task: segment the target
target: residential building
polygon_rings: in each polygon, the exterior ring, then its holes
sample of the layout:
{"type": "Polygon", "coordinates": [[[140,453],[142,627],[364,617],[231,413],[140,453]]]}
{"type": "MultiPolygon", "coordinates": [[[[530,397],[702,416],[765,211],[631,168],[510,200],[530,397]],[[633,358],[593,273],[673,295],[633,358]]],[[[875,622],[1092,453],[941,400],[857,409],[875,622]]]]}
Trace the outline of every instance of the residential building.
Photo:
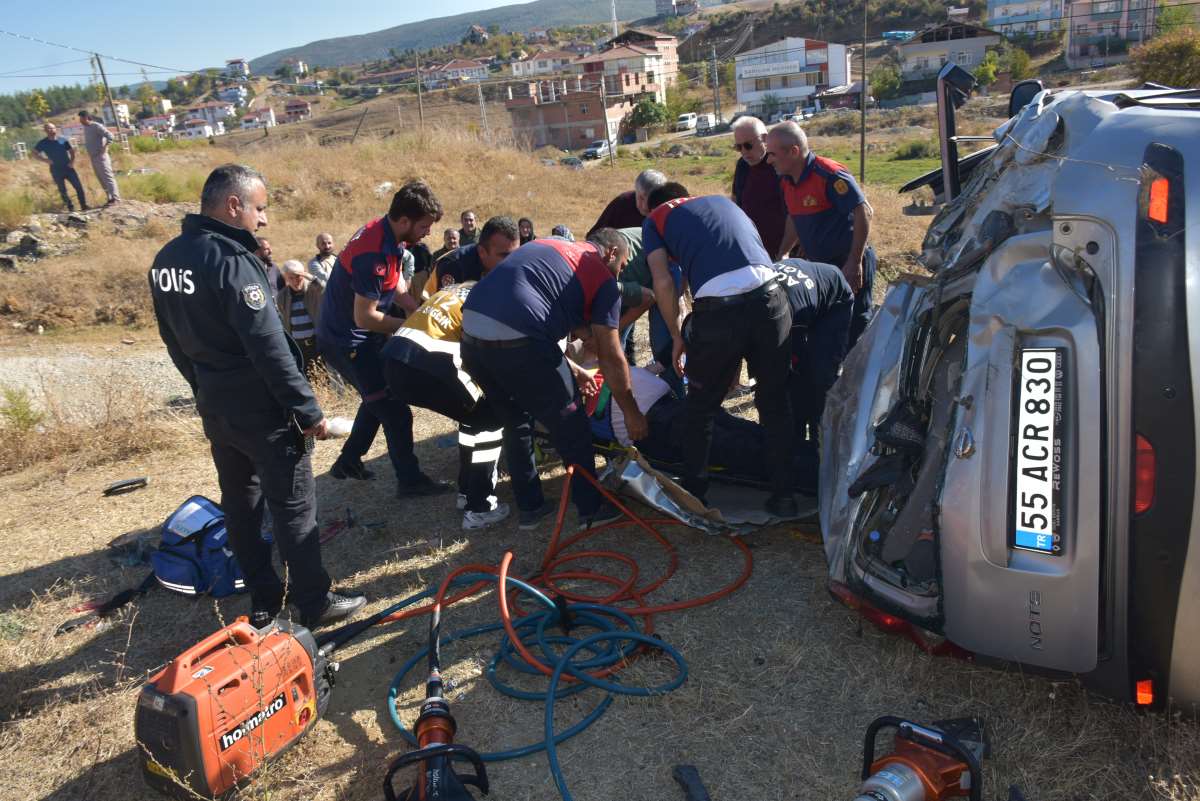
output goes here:
{"type": "Polygon", "coordinates": [[[318,79],[314,79],[306,82],[298,82],[296,86],[296,90],[298,94],[304,94],[323,95],[324,82],[318,79]]]}
{"type": "Polygon", "coordinates": [[[677,80],[679,61],[677,48],[678,40],[672,35],[654,30],[641,28],[630,28],[610,40],[605,45],[611,48],[621,45],[628,45],[657,52],[662,56],[663,61],[660,73],[657,76],[664,87],[674,86],[677,80]]]}
{"type": "Polygon", "coordinates": [[[479,60],[471,59],[454,59],[441,67],[440,72],[446,81],[452,82],[457,81],[485,80],[488,76],[488,67],[485,59],[482,64],[479,60]]]}
{"type": "Polygon", "coordinates": [[[152,108],[157,114],[163,115],[171,113],[173,106],[172,101],[163,97],[157,97],[154,102],[152,108]]]}
{"type": "Polygon", "coordinates": [[[1110,64],[1126,60],[1130,48],[1153,36],[1156,18],[1156,3],[1152,0],[1104,0],[1084,2],[1064,0],[1064,17],[1069,21],[1064,48],[1064,59],[1068,67],[1073,69],[1110,64]]]}
{"type": "Polygon", "coordinates": [[[637,94],[602,93],[599,74],[590,78],[580,75],[574,77],[540,81],[509,88],[506,106],[511,116],[514,136],[534,148],[549,146],[567,150],[582,149],[593,141],[607,138],[615,143],[619,136],[622,122],[640,98],[637,94]]]}
{"type": "Polygon", "coordinates": [[[532,42],[549,41],[549,30],[545,28],[532,28],[526,35],[526,40],[532,42]]]}
{"type": "Polygon", "coordinates": [[[226,61],[225,75],[228,77],[239,80],[248,78],[251,73],[249,64],[247,60],[243,58],[237,58],[226,61]]]}
{"type": "Polygon", "coordinates": [[[739,103],[745,105],[747,111],[760,117],[779,110],[787,110],[814,105],[815,96],[828,88],[850,84],[850,53],[845,45],[797,37],[790,37],[735,56],[736,97],[739,103]]]}
{"type": "Polygon", "coordinates": [[[564,51],[571,53],[576,56],[584,56],[592,54],[598,50],[592,43],[578,40],[569,43],[561,48],[564,51]]]}
{"type": "Polygon", "coordinates": [[[200,119],[209,122],[215,130],[227,118],[235,115],[237,109],[233,103],[226,101],[209,101],[184,110],[185,119],[200,119]]]}
{"type": "Polygon", "coordinates": [[[358,82],[365,84],[378,85],[392,85],[414,81],[417,74],[416,68],[412,67],[398,69],[361,75],[358,82]]]}
{"type": "MultiPolygon", "coordinates": [[[[853,109],[861,108],[861,102],[862,84],[860,80],[850,84],[833,87],[818,93],[815,97],[815,104],[824,109],[848,108],[853,109]]],[[[868,96],[868,106],[872,102],[872,98],[868,96]]]]}
{"type": "Polygon", "coordinates": [[[177,119],[175,113],[168,113],[166,114],[156,115],[144,118],[139,121],[144,130],[145,129],[168,131],[172,130],[177,124],[177,119]]]}
{"type": "Polygon", "coordinates": [[[520,61],[516,61],[511,64],[513,77],[522,78],[554,74],[562,71],[577,57],[573,53],[561,50],[541,50],[520,61]]]}
{"type": "Polygon", "coordinates": [[[603,88],[607,94],[618,96],[651,97],[662,104],[666,97],[666,86],[663,82],[664,68],[664,56],[659,52],[631,45],[620,45],[590,56],[582,57],[570,63],[569,68],[575,74],[581,76],[588,88],[600,89],[600,75],[604,80],[603,88]]]}
{"type": "Polygon", "coordinates": [[[257,110],[247,112],[243,117],[240,123],[242,130],[250,130],[254,129],[276,127],[277,123],[274,110],[270,106],[257,110]]]}
{"type": "Polygon", "coordinates": [[[190,119],[185,121],[181,127],[175,132],[181,139],[201,139],[210,138],[224,133],[223,124],[219,133],[215,126],[205,120],[197,119],[190,119]]]}
{"type": "Polygon", "coordinates": [[[302,60],[288,57],[284,59],[282,63],[291,67],[295,77],[306,77],[309,72],[309,66],[302,60]]]}
{"type": "Polygon", "coordinates": [[[231,103],[239,108],[246,106],[249,95],[247,88],[243,85],[239,84],[234,84],[229,86],[223,87],[215,92],[218,99],[231,103]]]}
{"type": "Polygon", "coordinates": [[[482,44],[487,42],[490,37],[486,29],[478,25],[472,25],[464,37],[464,41],[476,44],[482,44]]]}
{"type": "Polygon", "coordinates": [[[122,102],[114,101],[111,110],[108,103],[104,103],[100,105],[102,119],[105,125],[120,127],[130,127],[130,114],[128,104],[122,102]]]}
{"type": "Polygon", "coordinates": [[[284,109],[284,122],[294,122],[309,119],[312,115],[312,109],[311,104],[307,101],[299,99],[294,99],[286,101],[284,109]]]}
{"type": "Polygon", "coordinates": [[[58,130],[60,135],[72,143],[72,145],[77,147],[83,142],[83,126],[75,122],[69,122],[57,125],[58,130]]]}
{"type": "Polygon", "coordinates": [[[966,22],[970,16],[970,9],[967,7],[949,7],[947,10],[947,19],[951,22],[966,22]]]}
{"type": "Polygon", "coordinates": [[[979,65],[988,50],[1000,45],[1002,38],[998,33],[985,27],[955,22],[946,22],[925,29],[897,46],[903,81],[915,81],[935,77],[943,65],[950,61],[970,71],[979,65]]]}
{"type": "Polygon", "coordinates": [[[656,16],[660,17],[681,16],[697,12],[699,8],[698,0],[656,0],[655,5],[656,16]]]}
{"type": "Polygon", "coordinates": [[[1024,35],[1035,35],[1041,33],[1046,33],[1060,29],[1063,23],[1063,0],[988,0],[987,17],[987,27],[1005,36],[1024,35]]]}

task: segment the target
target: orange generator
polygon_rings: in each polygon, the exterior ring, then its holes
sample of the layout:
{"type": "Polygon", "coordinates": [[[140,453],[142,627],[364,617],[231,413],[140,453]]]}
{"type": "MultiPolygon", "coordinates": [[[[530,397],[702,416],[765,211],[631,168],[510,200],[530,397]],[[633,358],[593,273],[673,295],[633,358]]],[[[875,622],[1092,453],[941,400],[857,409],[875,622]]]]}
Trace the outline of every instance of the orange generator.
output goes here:
{"type": "Polygon", "coordinates": [[[334,665],[321,652],[312,634],[306,629],[279,619],[263,630],[255,629],[244,616],[203,640],[172,661],[143,687],[136,709],[135,730],[145,780],[153,789],[181,799],[220,798],[255,773],[266,761],[284,751],[308,731],[325,711],[333,682],[334,665]]]}

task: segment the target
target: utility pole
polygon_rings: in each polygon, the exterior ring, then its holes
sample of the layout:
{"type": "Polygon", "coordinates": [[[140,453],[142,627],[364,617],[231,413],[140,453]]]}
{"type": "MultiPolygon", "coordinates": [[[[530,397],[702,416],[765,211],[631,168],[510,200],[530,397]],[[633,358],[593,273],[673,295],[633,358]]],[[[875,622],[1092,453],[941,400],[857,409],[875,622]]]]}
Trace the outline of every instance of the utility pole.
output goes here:
{"type": "Polygon", "coordinates": [[[486,139],[490,140],[490,130],[487,119],[486,112],[485,102],[481,83],[476,83],[481,119],[481,123],[486,139]]]}
{"type": "Polygon", "coordinates": [[[119,134],[121,128],[120,123],[117,117],[112,99],[112,95],[99,53],[94,53],[93,56],[95,63],[100,73],[104,87],[108,107],[116,128],[119,134]]]}
{"type": "Polygon", "coordinates": [[[616,6],[616,0],[612,0],[611,5],[611,15],[612,35],[614,38],[619,35],[617,11],[616,6]]]}
{"type": "Polygon", "coordinates": [[[419,123],[422,133],[424,129],[424,112],[423,105],[421,64],[419,54],[415,55],[416,69],[417,91],[419,118],[419,123]]]}
{"type": "Polygon", "coordinates": [[[723,118],[721,110],[719,83],[719,65],[715,45],[711,47],[712,65],[712,81],[714,97],[714,107],[718,124],[723,123],[723,118]]]}
{"type": "Polygon", "coordinates": [[[608,114],[605,75],[603,70],[600,75],[601,112],[605,135],[605,139],[608,144],[610,167],[615,167],[615,159],[614,148],[610,133],[608,114]]]}
{"type": "Polygon", "coordinates": [[[860,125],[860,159],[859,182],[865,184],[866,125],[866,116],[868,88],[866,50],[867,52],[867,28],[869,0],[863,0],[863,22],[861,64],[860,97],[861,114],[860,125]]]}

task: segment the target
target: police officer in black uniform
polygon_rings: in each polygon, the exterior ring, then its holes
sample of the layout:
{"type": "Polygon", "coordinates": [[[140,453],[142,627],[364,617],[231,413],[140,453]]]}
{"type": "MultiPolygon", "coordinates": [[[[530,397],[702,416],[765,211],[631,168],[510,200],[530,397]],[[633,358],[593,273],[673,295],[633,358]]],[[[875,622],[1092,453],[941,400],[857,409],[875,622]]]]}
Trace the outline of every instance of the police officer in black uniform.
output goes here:
{"type": "Polygon", "coordinates": [[[326,437],[326,421],[304,373],[301,353],[281,325],[263,263],[253,254],[259,247],[253,232],[266,224],[267,191],[263,177],[251,168],[230,164],[213,170],[202,189],[201,213],[186,215],[181,233],[158,253],[148,276],[160,334],[174,363],[191,386],[216,467],[230,542],[252,593],[252,624],[265,626],[282,610],[285,588],[271,561],[270,545],[261,538],[264,499],[273,519],[275,540],[287,571],[287,600],[297,609],[300,622],[309,627],[341,620],[365,606],[365,597],[335,594],[322,564],[316,514],[315,484],[309,455],[313,438],[326,437]]]}

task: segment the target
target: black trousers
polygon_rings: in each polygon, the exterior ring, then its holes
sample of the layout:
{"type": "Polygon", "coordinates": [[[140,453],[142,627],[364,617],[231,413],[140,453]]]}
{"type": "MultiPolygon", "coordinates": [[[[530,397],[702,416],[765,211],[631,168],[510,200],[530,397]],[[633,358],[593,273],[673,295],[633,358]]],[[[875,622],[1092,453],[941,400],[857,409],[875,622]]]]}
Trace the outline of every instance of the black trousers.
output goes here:
{"type": "Polygon", "coordinates": [[[685,403],[685,425],[683,482],[685,489],[704,500],[708,485],[708,469],[715,417],[745,358],[755,382],[754,402],[767,436],[767,448],[764,454],[774,492],[787,493],[792,491],[791,463],[794,429],[787,390],[791,359],[790,346],[791,310],[784,291],[776,284],[770,291],[753,294],[744,302],[727,305],[708,305],[701,298],[685,324],[684,336],[687,348],[686,370],[689,390],[685,403]]]}
{"type": "Polygon", "coordinates": [[[83,186],[76,170],[71,166],[60,168],[51,167],[51,175],[65,205],[70,209],[74,208],[68,194],[66,185],[68,182],[74,187],[81,209],[85,209],[87,205],[83,186]]]}
{"type": "MultiPolygon", "coordinates": [[[[507,434],[496,412],[485,396],[476,402],[461,384],[445,380],[400,361],[389,359],[384,367],[390,394],[403,403],[437,412],[459,423],[459,491],[466,495],[468,511],[478,512],[489,511],[494,508],[498,460],[507,434]]],[[[518,438],[508,450],[510,466],[521,462],[521,444],[518,438]]],[[[513,475],[525,476],[532,465],[531,456],[526,455],[527,469],[513,469],[513,475]]],[[[522,493],[517,493],[519,507],[522,493]]],[[[521,480],[514,476],[514,485],[521,480]]]]}
{"type": "Polygon", "coordinates": [[[873,288],[875,276],[877,269],[877,257],[873,247],[868,245],[864,251],[862,266],[863,283],[859,291],[854,295],[853,314],[849,332],[848,348],[852,348],[873,316],[873,288]]]}
{"type": "Polygon", "coordinates": [[[316,512],[317,507],[311,461],[293,428],[254,427],[251,423],[219,416],[204,416],[202,420],[217,473],[230,545],[244,574],[255,609],[278,611],[284,598],[285,587],[271,562],[271,546],[261,537],[264,503],[271,511],[275,542],[286,570],[287,599],[299,609],[302,621],[311,621],[322,612],[331,583],[322,563],[316,512]]]}
{"type": "Polygon", "coordinates": [[[794,328],[791,336],[793,360],[789,389],[797,439],[816,440],[828,392],[837,379],[839,369],[847,351],[848,334],[853,318],[853,303],[849,301],[836,305],[824,313],[807,328],[794,328]]]}
{"type": "MultiPolygon", "coordinates": [[[[575,464],[595,475],[595,461],[590,424],[583,404],[572,382],[569,389],[562,373],[563,355],[555,343],[531,341],[519,347],[490,348],[466,343],[462,345],[463,368],[481,388],[506,428],[519,429],[530,424],[531,417],[545,426],[554,447],[566,464],[575,464]]],[[[522,509],[537,509],[543,500],[539,480],[535,468],[515,465],[510,460],[509,465],[516,493],[522,509]],[[522,492],[527,494],[532,506],[521,500],[522,492]]],[[[584,517],[592,515],[601,504],[602,497],[584,477],[576,475],[572,480],[571,496],[579,514],[584,517]]]]}

